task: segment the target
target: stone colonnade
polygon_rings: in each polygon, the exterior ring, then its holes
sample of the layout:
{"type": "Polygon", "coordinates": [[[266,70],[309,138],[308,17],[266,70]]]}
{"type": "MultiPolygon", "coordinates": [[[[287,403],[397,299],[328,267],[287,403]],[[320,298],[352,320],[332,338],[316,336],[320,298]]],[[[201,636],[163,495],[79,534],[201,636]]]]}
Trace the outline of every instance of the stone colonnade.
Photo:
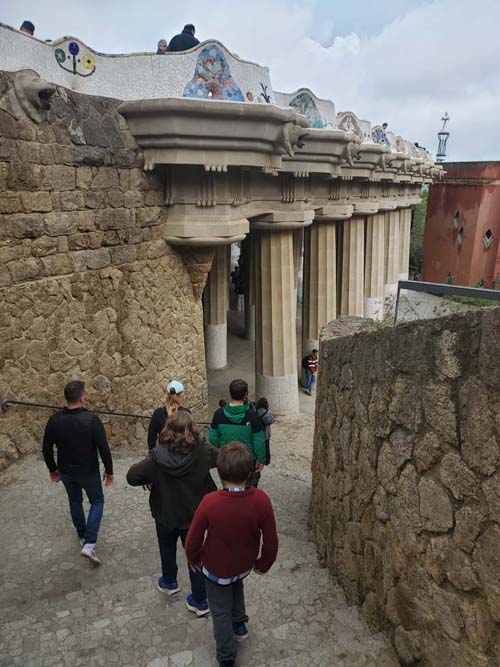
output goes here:
{"type": "MultiPolygon", "coordinates": [[[[298,378],[300,358],[319,346],[319,334],[323,326],[340,316],[360,316],[381,320],[387,307],[385,299],[394,294],[399,279],[408,279],[408,270],[412,209],[410,205],[380,212],[354,215],[339,208],[340,213],[324,208],[320,215],[309,212],[295,214],[295,220],[290,220],[288,215],[276,213],[251,221],[251,231],[242,243],[242,267],[245,292],[245,337],[255,341],[256,395],[268,397],[276,414],[290,414],[298,411],[298,378]],[[297,287],[303,257],[302,321],[302,345],[298,347],[296,333],[297,303],[297,287]]],[[[227,364],[228,246],[220,246],[217,250],[204,294],[207,368],[212,369],[223,368],[227,364]]]]}

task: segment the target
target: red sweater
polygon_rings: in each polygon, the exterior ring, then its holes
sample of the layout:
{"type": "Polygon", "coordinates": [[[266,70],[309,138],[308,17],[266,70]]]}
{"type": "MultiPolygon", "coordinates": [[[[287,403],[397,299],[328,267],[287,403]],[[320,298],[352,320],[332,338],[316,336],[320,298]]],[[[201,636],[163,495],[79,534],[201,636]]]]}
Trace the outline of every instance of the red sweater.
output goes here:
{"type": "Polygon", "coordinates": [[[241,574],[255,567],[263,573],[268,571],[276,559],[278,547],[278,541],[274,513],[269,497],[260,489],[251,488],[241,492],[216,491],[206,495],[197,509],[188,533],[185,546],[186,555],[189,562],[194,565],[201,563],[212,574],[220,578],[230,578],[241,574]],[[261,533],[263,540],[260,558],[261,533]]]}

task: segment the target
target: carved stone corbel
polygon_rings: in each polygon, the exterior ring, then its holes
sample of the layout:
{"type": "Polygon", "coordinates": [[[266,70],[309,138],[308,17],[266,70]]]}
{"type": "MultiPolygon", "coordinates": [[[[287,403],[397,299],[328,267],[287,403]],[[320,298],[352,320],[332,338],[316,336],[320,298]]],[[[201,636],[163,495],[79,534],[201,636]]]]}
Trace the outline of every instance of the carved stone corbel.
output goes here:
{"type": "Polygon", "coordinates": [[[51,97],[56,93],[56,86],[40,78],[39,74],[33,70],[27,69],[16,72],[14,76],[14,89],[17,100],[25,113],[32,121],[38,124],[42,122],[45,118],[45,112],[49,110],[51,97]]]}
{"type": "Polygon", "coordinates": [[[305,145],[303,139],[307,136],[308,132],[302,127],[291,121],[284,124],[281,131],[281,135],[277,143],[277,146],[283,149],[291,157],[293,157],[295,153],[295,148],[301,148],[305,145]]]}

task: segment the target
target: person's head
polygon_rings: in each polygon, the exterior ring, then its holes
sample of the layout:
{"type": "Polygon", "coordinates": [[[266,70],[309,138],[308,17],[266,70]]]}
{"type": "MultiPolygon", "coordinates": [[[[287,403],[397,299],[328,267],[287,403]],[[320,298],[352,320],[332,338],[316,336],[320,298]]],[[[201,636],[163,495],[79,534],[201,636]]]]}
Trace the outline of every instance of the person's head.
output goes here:
{"type": "Polygon", "coordinates": [[[227,401],[223,398],[219,400],[219,407],[223,408],[227,403],[227,401]]]}
{"type": "Polygon", "coordinates": [[[312,352],[312,354],[316,356],[318,355],[318,351],[317,349],[313,349],[312,352]]]}
{"type": "Polygon", "coordinates": [[[84,382],[76,380],[67,383],[64,388],[64,395],[68,405],[82,405],[85,401],[86,397],[85,392],[84,382]]]}
{"type": "Polygon", "coordinates": [[[388,126],[387,122],[384,122],[382,125],[382,129],[385,131],[386,130],[388,126]]]}
{"type": "Polygon", "coordinates": [[[176,410],[173,414],[169,416],[159,438],[161,444],[167,446],[172,450],[177,450],[186,453],[190,452],[199,440],[200,436],[199,430],[194,422],[190,413],[186,410],[176,410]]]}
{"type": "Polygon", "coordinates": [[[35,27],[33,23],[28,20],[24,20],[20,28],[20,32],[21,31],[32,36],[33,36],[35,31],[35,27]]]}
{"type": "Polygon", "coordinates": [[[248,479],[254,468],[255,462],[253,457],[247,448],[239,442],[230,442],[220,450],[217,459],[217,467],[220,478],[223,483],[243,486],[248,479]]]}
{"type": "Polygon", "coordinates": [[[195,31],[195,26],[192,24],[186,24],[183,29],[183,32],[186,33],[192,34],[194,37],[195,31]]]}
{"type": "Polygon", "coordinates": [[[232,401],[239,402],[243,402],[248,396],[248,386],[247,382],[241,379],[236,379],[231,382],[229,387],[229,391],[232,401]]]}
{"type": "Polygon", "coordinates": [[[168,44],[166,40],[161,38],[158,42],[157,47],[157,54],[163,54],[167,52],[168,50],[168,44]]]}
{"type": "Polygon", "coordinates": [[[184,387],[182,383],[178,381],[174,380],[169,382],[166,386],[167,397],[166,400],[166,409],[169,416],[173,414],[182,404],[184,396],[184,387]]]}
{"type": "Polygon", "coordinates": [[[267,398],[263,397],[257,401],[256,407],[257,411],[258,409],[262,409],[269,410],[269,404],[267,398]]]}

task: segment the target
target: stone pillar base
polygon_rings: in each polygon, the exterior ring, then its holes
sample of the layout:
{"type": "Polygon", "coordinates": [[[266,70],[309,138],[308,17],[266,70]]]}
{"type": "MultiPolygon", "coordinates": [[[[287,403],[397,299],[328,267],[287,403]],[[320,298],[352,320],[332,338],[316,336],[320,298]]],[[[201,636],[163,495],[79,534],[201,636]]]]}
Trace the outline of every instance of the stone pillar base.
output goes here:
{"type": "Polygon", "coordinates": [[[225,368],[227,364],[227,323],[222,324],[213,324],[205,325],[205,340],[206,364],[208,370],[213,370],[225,368]]]}
{"type": "Polygon", "coordinates": [[[384,298],[370,298],[366,297],[365,300],[365,317],[380,321],[383,319],[384,313],[384,298]]]}
{"type": "Polygon", "coordinates": [[[296,373],[285,376],[266,376],[256,372],[256,392],[255,396],[257,400],[262,397],[266,397],[269,403],[272,413],[278,415],[282,415],[295,414],[299,412],[299,403],[297,377],[296,373]]]}

